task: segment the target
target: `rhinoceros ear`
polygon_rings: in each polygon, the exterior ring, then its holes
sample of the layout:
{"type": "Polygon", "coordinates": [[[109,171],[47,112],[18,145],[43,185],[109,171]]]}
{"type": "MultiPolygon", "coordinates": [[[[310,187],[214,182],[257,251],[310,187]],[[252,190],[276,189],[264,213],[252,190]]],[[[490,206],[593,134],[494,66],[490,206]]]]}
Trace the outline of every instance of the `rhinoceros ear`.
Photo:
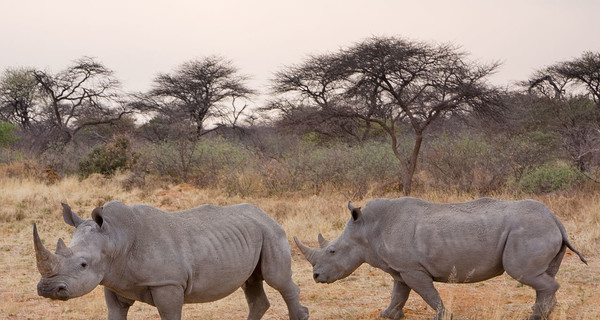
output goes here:
{"type": "Polygon", "coordinates": [[[62,203],[63,209],[63,217],[65,222],[70,225],[76,227],[84,221],[84,219],[80,218],[77,214],[73,212],[68,204],[62,203]]]}
{"type": "Polygon", "coordinates": [[[102,216],[103,207],[96,207],[92,212],[92,219],[97,223],[99,227],[102,227],[104,220],[102,216]]]}
{"type": "Polygon", "coordinates": [[[352,217],[353,221],[357,221],[360,217],[362,215],[361,208],[359,207],[357,208],[352,205],[350,201],[349,200],[348,207],[351,212],[352,217]]]}

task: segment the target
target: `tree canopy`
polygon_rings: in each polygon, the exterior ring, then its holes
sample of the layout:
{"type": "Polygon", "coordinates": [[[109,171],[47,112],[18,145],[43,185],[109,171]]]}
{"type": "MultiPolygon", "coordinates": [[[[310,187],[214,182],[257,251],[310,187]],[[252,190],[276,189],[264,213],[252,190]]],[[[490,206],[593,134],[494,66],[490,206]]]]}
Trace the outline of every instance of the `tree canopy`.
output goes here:
{"type": "Polygon", "coordinates": [[[83,128],[95,125],[110,123],[119,119],[125,114],[130,113],[119,100],[120,96],[118,90],[121,84],[114,76],[113,71],[91,57],[84,57],[77,60],[64,70],[55,74],[41,70],[34,71],[34,76],[39,86],[49,111],[46,115],[48,121],[62,132],[66,142],[72,141],[74,136],[83,128]]]}
{"type": "Polygon", "coordinates": [[[186,62],[181,65],[172,73],[160,73],[155,77],[152,90],[148,92],[145,102],[137,106],[141,109],[154,111],[169,118],[182,120],[191,122],[196,127],[196,135],[199,136],[207,132],[205,122],[208,118],[224,119],[231,111],[237,113],[242,112],[244,107],[238,105],[242,100],[250,98],[254,91],[245,84],[248,78],[240,74],[237,68],[233,66],[232,62],[220,56],[210,56],[203,58],[186,62]]]}

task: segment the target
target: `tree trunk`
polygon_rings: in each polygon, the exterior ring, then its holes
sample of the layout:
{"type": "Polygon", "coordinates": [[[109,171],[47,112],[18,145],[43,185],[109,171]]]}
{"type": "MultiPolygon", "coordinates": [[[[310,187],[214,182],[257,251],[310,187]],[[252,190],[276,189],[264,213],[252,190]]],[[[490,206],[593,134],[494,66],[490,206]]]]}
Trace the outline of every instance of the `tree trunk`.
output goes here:
{"type": "Polygon", "coordinates": [[[413,151],[408,162],[407,170],[404,176],[403,183],[403,192],[405,196],[409,196],[412,190],[412,186],[413,178],[416,168],[418,157],[422,143],[423,139],[423,134],[424,133],[420,132],[416,134],[415,145],[414,143],[413,151]]]}

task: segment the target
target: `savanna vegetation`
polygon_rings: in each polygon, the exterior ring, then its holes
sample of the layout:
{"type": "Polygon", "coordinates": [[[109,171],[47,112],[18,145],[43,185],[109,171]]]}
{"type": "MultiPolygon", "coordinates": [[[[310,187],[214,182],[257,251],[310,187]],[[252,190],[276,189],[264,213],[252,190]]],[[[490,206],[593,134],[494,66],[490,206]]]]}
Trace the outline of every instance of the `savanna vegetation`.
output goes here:
{"type": "MultiPolygon", "coordinates": [[[[64,303],[40,299],[34,291],[38,276],[31,241],[31,224],[37,221],[43,240],[70,239],[70,229],[60,219],[60,202],[67,202],[83,217],[106,201],[118,199],[128,203],[144,202],[170,211],[207,203],[222,204],[252,202],[266,211],[284,226],[289,237],[295,234],[314,246],[319,232],[332,239],[343,229],[347,216],[345,205],[349,199],[360,206],[371,198],[410,195],[441,202],[464,201],[485,195],[503,199],[536,198],[550,207],[563,221],[575,245],[591,263],[586,267],[568,254],[557,278],[561,285],[555,319],[597,319],[599,301],[597,255],[600,239],[600,52],[588,52],[542,67],[520,83],[492,84],[489,77],[502,66],[496,62],[482,64],[456,45],[428,43],[396,37],[373,37],[333,52],[315,54],[274,72],[270,91],[262,93],[263,106],[252,102],[259,92],[248,85],[249,76],[241,74],[232,61],[217,55],[186,61],[173,71],[158,73],[148,92],[124,92],[112,70],[94,58],[82,57],[58,72],[17,65],[0,73],[0,206],[2,274],[0,316],[13,319],[105,318],[104,302],[98,289],[88,296],[64,303]]],[[[313,283],[309,264],[294,251],[294,273],[302,291],[301,297],[315,319],[373,319],[388,304],[392,280],[366,265],[342,282],[327,286],[313,283]]],[[[491,319],[526,318],[535,293],[504,276],[482,284],[441,286],[442,297],[458,319],[491,319]]],[[[241,294],[207,306],[185,306],[188,317],[217,320],[225,312],[233,312],[232,318],[243,318],[247,308],[241,294]]],[[[417,296],[412,296],[407,304],[409,319],[425,319],[434,315],[417,296]]],[[[154,309],[138,303],[132,310],[133,319],[158,318],[154,309]]],[[[282,302],[271,292],[272,309],[264,318],[279,319],[286,313],[282,302]]]]}
{"type": "Polygon", "coordinates": [[[22,66],[5,70],[0,79],[0,163],[21,162],[39,172],[52,169],[60,177],[74,175],[83,178],[93,173],[111,175],[118,171],[131,173],[130,186],[143,187],[147,175],[158,175],[173,183],[185,182],[198,187],[218,187],[230,194],[280,195],[289,192],[317,195],[324,190],[338,190],[360,198],[370,191],[379,192],[398,190],[407,195],[414,191],[443,189],[480,194],[498,192],[541,193],[594,187],[600,179],[598,150],[600,106],[600,53],[586,52],[579,57],[542,67],[523,82],[501,86],[490,84],[489,77],[502,66],[496,62],[485,64],[475,62],[463,49],[451,44],[434,44],[394,37],[373,37],[334,52],[312,55],[297,64],[284,67],[274,73],[270,91],[263,94],[264,105],[251,104],[258,91],[248,86],[248,76],[241,74],[231,61],[219,56],[210,56],[185,62],[171,73],[158,73],[149,92],[124,92],[113,72],[96,59],[83,56],[58,73],[22,66]]]}

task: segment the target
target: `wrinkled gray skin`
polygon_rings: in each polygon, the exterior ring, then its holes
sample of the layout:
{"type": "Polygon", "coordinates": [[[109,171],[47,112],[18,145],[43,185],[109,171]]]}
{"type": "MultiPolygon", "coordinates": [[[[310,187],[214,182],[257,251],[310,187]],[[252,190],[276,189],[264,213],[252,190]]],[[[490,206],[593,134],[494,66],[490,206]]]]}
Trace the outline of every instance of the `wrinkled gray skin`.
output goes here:
{"type": "Polygon", "coordinates": [[[260,319],[269,307],[269,302],[263,289],[263,280],[280,292],[288,306],[289,318],[295,320],[308,319],[308,309],[299,304],[299,289],[292,279],[290,248],[284,231],[279,224],[257,207],[247,204],[225,207],[206,205],[186,211],[167,213],[146,205],[127,206],[117,201],[111,201],[92,212],[92,220],[83,220],[63,204],[63,215],[66,223],[76,227],[69,248],[60,238],[54,255],[43,247],[34,224],[34,240],[38,269],[42,276],[38,286],[38,294],[48,298],[66,300],[86,294],[99,285],[103,285],[108,311],[108,319],[126,319],[129,307],[137,300],[157,307],[161,319],[181,319],[182,304],[214,301],[223,298],[242,286],[249,306],[249,319],[260,319]]]}
{"type": "Polygon", "coordinates": [[[467,283],[481,281],[495,277],[505,272],[520,282],[536,289],[536,302],[530,319],[547,319],[556,303],[555,293],[560,286],[554,279],[567,247],[577,253],[582,261],[587,262],[569,243],[565,229],[556,216],[544,205],[534,200],[514,201],[502,201],[485,198],[470,202],[449,204],[436,204],[413,198],[378,199],[367,202],[363,211],[350,205],[351,217],[341,235],[329,243],[319,234],[320,249],[311,249],[294,237],[296,243],[313,268],[315,282],[331,283],[347,276],[365,262],[390,274],[394,280],[391,304],[380,315],[385,318],[398,319],[404,316],[402,309],[412,289],[416,292],[436,311],[436,319],[441,319],[446,312],[433,282],[467,283]]]}

